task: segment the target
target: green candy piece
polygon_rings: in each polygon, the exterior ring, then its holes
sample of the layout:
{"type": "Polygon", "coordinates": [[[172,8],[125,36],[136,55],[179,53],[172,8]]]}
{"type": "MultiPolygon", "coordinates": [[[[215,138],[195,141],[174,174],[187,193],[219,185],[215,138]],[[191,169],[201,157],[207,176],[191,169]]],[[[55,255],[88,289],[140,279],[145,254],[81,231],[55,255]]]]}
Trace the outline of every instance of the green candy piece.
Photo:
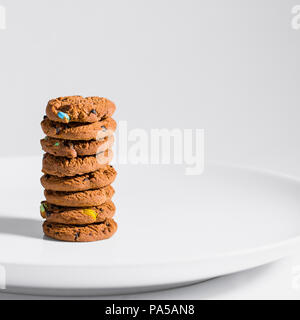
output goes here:
{"type": "Polygon", "coordinates": [[[59,142],[58,142],[53,145],[57,147],[61,144],[59,142]]]}
{"type": "Polygon", "coordinates": [[[41,213],[44,213],[46,210],[44,205],[42,204],[41,203],[40,209],[41,213]]]}

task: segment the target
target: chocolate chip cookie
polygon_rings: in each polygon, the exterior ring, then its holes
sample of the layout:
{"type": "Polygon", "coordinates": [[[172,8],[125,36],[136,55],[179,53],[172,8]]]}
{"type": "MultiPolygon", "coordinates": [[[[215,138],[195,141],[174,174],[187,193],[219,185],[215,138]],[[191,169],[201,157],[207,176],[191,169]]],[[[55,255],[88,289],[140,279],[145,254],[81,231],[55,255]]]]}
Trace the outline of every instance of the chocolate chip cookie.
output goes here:
{"type": "Polygon", "coordinates": [[[111,101],[105,98],[95,97],[89,97],[85,98],[81,96],[70,96],[68,97],[62,97],[55,99],[50,100],[46,108],[46,113],[50,120],[54,121],[59,122],[67,123],[72,122],[90,123],[97,122],[102,119],[112,116],[116,109],[115,104],[111,101]]]}
{"type": "Polygon", "coordinates": [[[75,158],[79,156],[95,155],[105,151],[108,149],[111,149],[114,142],[114,136],[110,136],[99,140],[83,141],[77,141],[61,140],[56,138],[46,137],[41,140],[42,149],[46,152],[55,156],[60,157],[75,158]]]}
{"type": "Polygon", "coordinates": [[[109,185],[113,183],[117,175],[116,170],[112,166],[108,165],[94,172],[93,172],[82,175],[78,175],[73,177],[59,177],[45,174],[41,179],[41,183],[46,190],[59,191],[67,192],[78,191],[83,191],[96,189],[104,187],[109,185]]]}
{"type": "Polygon", "coordinates": [[[51,121],[49,118],[45,117],[45,118],[41,123],[42,128],[45,135],[53,138],[69,140],[98,140],[112,135],[115,131],[117,126],[116,122],[112,118],[108,118],[94,123],[70,123],[68,124],[51,121]]]}
{"type": "Polygon", "coordinates": [[[44,155],[42,172],[46,174],[53,175],[59,177],[69,177],[78,175],[82,175],[88,173],[96,171],[107,166],[107,164],[111,162],[113,155],[111,149],[104,152],[94,156],[79,157],[75,158],[56,157],[47,153],[44,155]]]}
{"type": "Polygon", "coordinates": [[[45,197],[48,203],[59,206],[68,207],[86,207],[99,206],[111,199],[115,192],[113,186],[108,186],[100,189],[84,191],[80,192],[66,192],[46,190],[44,192],[45,197]]]}
{"type": "Polygon", "coordinates": [[[45,235],[51,238],[62,241],[73,242],[89,242],[103,240],[108,239],[114,235],[117,230],[117,223],[112,219],[107,219],[106,221],[82,226],[72,225],[56,224],[46,221],[43,223],[43,228],[45,235]]]}
{"type": "Polygon", "coordinates": [[[55,223],[71,225],[85,225],[89,224],[102,222],[113,217],[115,213],[116,209],[114,203],[110,200],[99,206],[94,207],[78,208],[62,207],[51,204],[45,201],[41,203],[40,210],[41,216],[45,219],[50,223],[55,223]]]}

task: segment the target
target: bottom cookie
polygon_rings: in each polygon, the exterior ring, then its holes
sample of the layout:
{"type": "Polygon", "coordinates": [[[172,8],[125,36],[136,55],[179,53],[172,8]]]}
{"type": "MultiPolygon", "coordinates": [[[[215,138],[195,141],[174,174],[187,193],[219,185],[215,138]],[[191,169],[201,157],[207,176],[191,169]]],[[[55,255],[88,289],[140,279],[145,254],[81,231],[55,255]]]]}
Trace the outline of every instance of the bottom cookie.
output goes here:
{"type": "Polygon", "coordinates": [[[45,221],[43,225],[43,229],[46,236],[60,241],[75,242],[90,242],[103,240],[108,239],[114,235],[117,230],[117,223],[112,219],[107,219],[106,221],[99,223],[92,224],[83,226],[58,224],[52,223],[45,221]]]}

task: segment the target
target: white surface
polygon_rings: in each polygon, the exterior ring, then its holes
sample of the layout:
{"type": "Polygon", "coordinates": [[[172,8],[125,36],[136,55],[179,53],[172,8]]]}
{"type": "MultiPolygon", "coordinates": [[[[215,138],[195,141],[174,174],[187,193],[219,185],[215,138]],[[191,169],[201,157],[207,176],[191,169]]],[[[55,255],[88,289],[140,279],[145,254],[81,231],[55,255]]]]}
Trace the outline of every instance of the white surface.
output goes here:
{"type": "Polygon", "coordinates": [[[23,299],[27,300],[38,299],[69,299],[124,300],[141,300],[139,299],[162,300],[215,299],[300,299],[300,288],[293,288],[294,277],[292,271],[295,266],[299,266],[300,260],[299,254],[292,257],[264,266],[200,283],[175,289],[136,294],[92,297],[49,297],[26,295],[9,294],[4,292],[0,293],[0,300],[13,299],[23,299]]]}
{"type": "Polygon", "coordinates": [[[299,199],[300,184],[295,180],[288,179],[241,169],[217,166],[208,167],[203,176],[185,177],[183,168],[170,166],[158,167],[125,166],[120,168],[115,199],[118,209],[119,233],[109,241],[86,244],[63,243],[44,239],[41,230],[41,224],[38,214],[39,201],[42,197],[39,181],[40,158],[1,159],[2,192],[5,196],[1,202],[0,219],[0,263],[7,268],[7,289],[38,293],[84,294],[111,293],[143,290],[150,286],[171,286],[187,282],[201,280],[257,266],[277,259],[292,252],[299,243],[300,228],[299,199]],[[17,180],[12,178],[12,171],[17,180]]]}

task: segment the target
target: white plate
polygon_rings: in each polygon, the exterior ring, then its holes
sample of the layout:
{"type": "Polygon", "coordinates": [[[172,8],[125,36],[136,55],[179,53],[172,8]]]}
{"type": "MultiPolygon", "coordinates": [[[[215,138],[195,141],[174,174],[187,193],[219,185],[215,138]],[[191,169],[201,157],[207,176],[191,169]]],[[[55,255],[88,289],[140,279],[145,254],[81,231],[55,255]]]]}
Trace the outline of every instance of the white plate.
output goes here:
{"type": "Polygon", "coordinates": [[[39,183],[41,158],[0,159],[1,184],[0,221],[0,287],[4,269],[6,273],[6,286],[8,291],[38,294],[87,295],[144,291],[159,288],[167,288],[211,278],[243,270],[271,262],[291,253],[297,248],[300,242],[300,182],[291,179],[245,169],[220,166],[208,166],[202,176],[184,176],[184,168],[172,166],[120,166],[118,179],[115,184],[116,192],[114,199],[118,208],[116,219],[119,224],[119,232],[111,239],[103,242],[87,243],[67,243],[54,241],[43,237],[41,226],[42,222],[39,216],[39,203],[42,198],[42,189],[39,183]]]}

